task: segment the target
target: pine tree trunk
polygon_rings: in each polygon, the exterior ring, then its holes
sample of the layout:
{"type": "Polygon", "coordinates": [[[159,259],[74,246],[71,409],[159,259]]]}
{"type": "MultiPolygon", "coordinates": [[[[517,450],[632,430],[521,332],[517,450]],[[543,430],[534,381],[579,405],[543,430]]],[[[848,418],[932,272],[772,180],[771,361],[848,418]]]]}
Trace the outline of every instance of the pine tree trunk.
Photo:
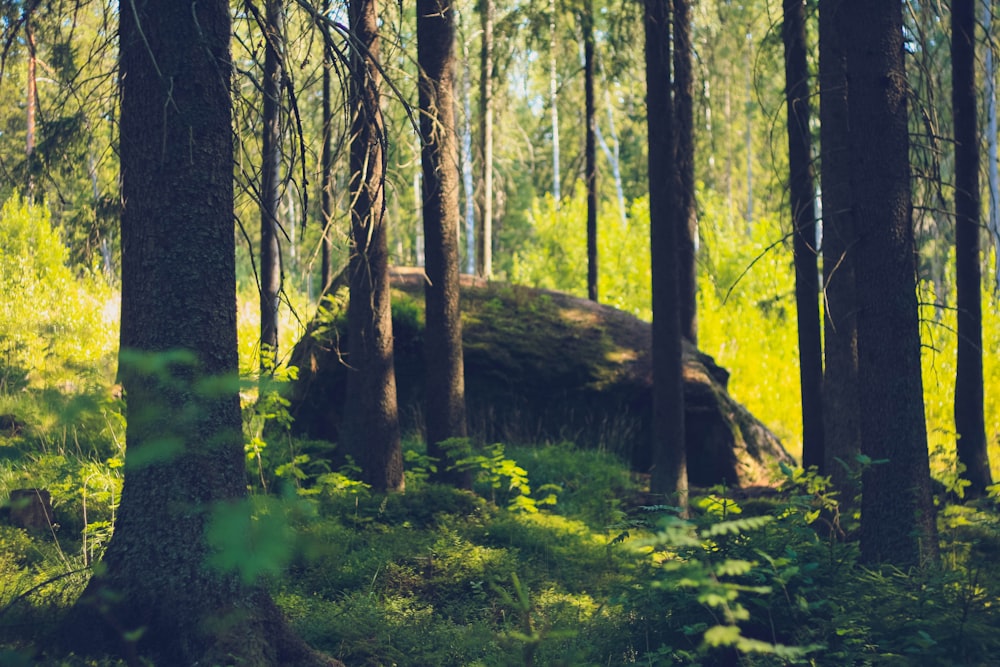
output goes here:
{"type": "Polygon", "coordinates": [[[454,12],[449,0],[417,0],[417,45],[420,76],[419,97],[423,182],[423,218],[425,234],[425,271],[428,279],[425,286],[426,320],[424,346],[426,365],[425,423],[428,453],[439,460],[437,478],[471,489],[471,474],[447,469],[448,452],[440,448],[440,443],[451,438],[463,438],[467,435],[463,367],[461,318],[459,306],[459,262],[456,232],[459,224],[458,190],[459,186],[454,115],[454,12]]]}
{"type": "Polygon", "coordinates": [[[559,209],[561,197],[560,133],[559,128],[558,93],[557,60],[557,14],[555,0],[549,0],[549,24],[550,34],[549,57],[549,91],[550,113],[552,128],[553,188],[552,193],[557,211],[559,209]]]}
{"type": "Polygon", "coordinates": [[[209,528],[213,512],[223,508],[245,518],[246,480],[237,379],[238,371],[230,85],[230,17],[228,3],[218,0],[189,4],[137,0],[120,14],[120,119],[122,283],[120,375],[128,404],[127,445],[124,486],[115,530],[103,560],[103,573],[94,577],[61,630],[60,639],[76,650],[114,650],[136,665],[140,656],[153,658],[157,664],[335,664],[315,656],[291,634],[264,588],[210,565],[209,528]]]}
{"type": "MultiPolygon", "coordinates": [[[[331,225],[333,217],[333,156],[332,147],[331,78],[332,59],[331,50],[326,44],[329,38],[329,27],[324,23],[321,28],[324,32],[324,58],[322,82],[322,121],[323,141],[320,161],[321,177],[321,221],[322,228],[321,245],[321,284],[320,295],[324,294],[333,280],[332,256],[333,252],[331,225]]],[[[330,0],[323,0],[323,15],[329,15],[330,0]]]]}
{"type": "Polygon", "coordinates": [[[665,495],[669,501],[686,509],[688,491],[684,420],[684,403],[682,373],[682,338],[679,315],[679,286],[677,262],[677,225],[676,168],[673,141],[673,110],[670,87],[671,63],[669,0],[645,0],[644,14],[648,133],[653,324],[653,420],[651,492],[665,495]]]}
{"type": "Polygon", "coordinates": [[[280,202],[281,122],[283,13],[282,0],[267,0],[265,8],[265,51],[263,81],[262,140],[262,161],[260,199],[261,223],[260,271],[260,320],[261,330],[260,365],[262,372],[273,368],[278,350],[278,313],[282,271],[279,238],[280,229],[278,214],[280,202]]]}
{"type": "Polygon", "coordinates": [[[898,3],[845,0],[842,8],[850,18],[850,33],[844,40],[849,88],[848,101],[849,145],[852,167],[850,180],[854,219],[858,234],[855,270],[857,285],[858,384],[861,415],[862,452],[875,461],[888,461],[868,467],[863,476],[861,554],[863,562],[914,565],[936,560],[938,550],[934,508],[931,495],[921,369],[914,238],[912,222],[907,114],[907,86],[903,60],[902,6],[898,3]]]}
{"type": "Polygon", "coordinates": [[[823,415],[822,410],[822,349],[818,300],[819,287],[817,269],[815,197],[812,165],[808,73],[806,54],[805,10],[803,0],[784,0],[783,37],[785,52],[786,97],[789,152],[789,183],[793,230],[793,239],[803,432],[803,466],[807,468],[814,466],[824,473],[823,415]]]}
{"type": "Polygon", "coordinates": [[[978,95],[975,72],[975,0],[952,0],[952,95],[955,144],[955,197],[956,227],[955,233],[957,308],[957,360],[954,405],[958,459],[966,468],[965,475],[970,482],[967,492],[972,497],[982,496],[992,483],[984,421],[984,406],[980,248],[980,214],[981,206],[979,177],[980,157],[977,113],[978,95]]]}
{"type": "Polygon", "coordinates": [[[856,456],[861,452],[860,429],[860,404],[857,397],[857,312],[854,269],[856,238],[850,207],[850,164],[847,141],[848,135],[846,62],[842,34],[846,17],[840,0],[822,0],[819,17],[819,49],[822,224],[824,332],[824,354],[823,401],[825,458],[824,469],[829,472],[836,487],[842,491],[841,503],[850,503],[856,490],[848,488],[849,469],[857,466],[856,456]]]}
{"type": "Polygon", "coordinates": [[[673,0],[674,49],[674,122],[678,183],[679,214],[678,219],[678,250],[681,330],[683,335],[692,343],[697,345],[697,267],[698,225],[696,205],[694,170],[693,75],[690,12],[690,0],[673,0]]]}
{"type": "Polygon", "coordinates": [[[354,42],[351,52],[350,107],[352,122],[350,152],[350,193],[352,204],[351,216],[350,299],[348,309],[348,381],[343,440],[344,449],[361,466],[363,479],[379,491],[403,490],[404,481],[394,368],[384,183],[386,135],[379,102],[380,73],[377,64],[379,56],[378,22],[374,0],[349,0],[349,19],[354,42]]]}
{"type": "Polygon", "coordinates": [[[585,123],[586,127],[585,148],[585,182],[587,194],[587,284],[588,298],[595,302],[599,300],[598,279],[598,250],[597,225],[598,203],[596,155],[596,109],[594,88],[595,70],[595,46],[593,1],[585,0],[581,18],[583,34],[585,99],[585,123]]]}
{"type": "Polygon", "coordinates": [[[480,86],[480,124],[482,163],[482,181],[481,218],[479,222],[477,265],[478,276],[489,278],[492,274],[493,169],[493,39],[494,5],[493,0],[479,0],[482,36],[480,86]]]}

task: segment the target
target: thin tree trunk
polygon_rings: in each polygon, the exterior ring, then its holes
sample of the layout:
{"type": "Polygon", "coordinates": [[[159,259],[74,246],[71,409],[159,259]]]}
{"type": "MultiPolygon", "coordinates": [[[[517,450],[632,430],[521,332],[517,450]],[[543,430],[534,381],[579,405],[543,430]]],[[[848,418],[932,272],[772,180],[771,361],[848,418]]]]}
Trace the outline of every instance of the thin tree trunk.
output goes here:
{"type": "Polygon", "coordinates": [[[955,145],[955,198],[956,228],[955,233],[957,309],[957,359],[954,410],[957,438],[957,454],[959,462],[965,465],[967,478],[971,482],[966,492],[973,497],[982,496],[992,481],[985,434],[982,333],[982,281],[980,263],[980,212],[981,208],[979,174],[980,160],[977,111],[978,97],[975,72],[975,0],[951,0],[952,101],[955,145]]]}
{"type": "Polygon", "coordinates": [[[261,199],[260,296],[260,316],[261,332],[260,365],[262,372],[274,368],[278,351],[278,313],[282,274],[279,238],[280,230],[278,216],[280,201],[281,119],[283,13],[282,0],[267,0],[265,10],[265,57],[263,82],[261,199]]]}
{"type": "Polygon", "coordinates": [[[463,122],[461,144],[461,155],[464,202],[464,210],[466,237],[466,274],[475,275],[476,269],[476,231],[475,208],[474,169],[472,149],[472,118],[470,62],[468,43],[463,40],[463,61],[462,98],[464,117],[463,122]]]}
{"type": "Polygon", "coordinates": [[[916,565],[936,560],[938,551],[935,512],[931,495],[922,381],[910,175],[902,16],[901,3],[845,0],[842,7],[849,19],[850,37],[844,39],[849,89],[848,110],[852,205],[858,235],[855,271],[857,283],[858,379],[863,453],[875,461],[888,460],[867,468],[863,474],[861,556],[865,563],[892,563],[899,566],[916,565]]]}
{"type": "Polygon", "coordinates": [[[36,53],[36,47],[33,30],[31,26],[30,17],[26,16],[24,24],[25,28],[25,38],[28,49],[26,105],[26,144],[25,149],[26,163],[26,186],[27,196],[29,200],[33,197],[34,181],[34,156],[35,146],[37,98],[36,53]]]}
{"type": "Polygon", "coordinates": [[[587,284],[588,298],[595,302],[599,300],[598,281],[598,250],[597,223],[598,205],[596,151],[596,109],[594,93],[595,65],[595,46],[593,0],[585,0],[582,17],[584,60],[585,107],[585,124],[586,128],[585,147],[585,182],[587,193],[587,284]]]}
{"type": "Polygon", "coordinates": [[[560,135],[559,128],[558,93],[557,60],[557,17],[555,0],[549,0],[549,9],[550,46],[549,51],[549,83],[550,113],[552,128],[553,187],[553,197],[557,211],[560,205],[561,197],[560,135]]]}
{"type": "Polygon", "coordinates": [[[753,47],[752,36],[748,28],[746,39],[745,78],[745,109],[746,131],[745,138],[746,160],[746,178],[747,198],[745,222],[748,233],[754,219],[753,180],[752,166],[753,162],[752,127],[753,114],[752,79],[753,47]]]}
{"type": "Polygon", "coordinates": [[[848,96],[845,55],[842,35],[844,22],[848,20],[841,8],[842,0],[822,0],[819,16],[819,49],[822,223],[823,286],[825,363],[823,383],[825,466],[837,488],[841,490],[841,503],[846,506],[853,500],[855,489],[848,489],[849,469],[856,466],[856,456],[861,452],[860,427],[860,404],[857,397],[857,312],[854,269],[856,238],[851,212],[850,165],[848,146],[848,96]]]}
{"type": "Polygon", "coordinates": [[[987,105],[987,120],[988,172],[990,198],[988,227],[994,248],[995,261],[994,270],[994,291],[1000,291],[1000,172],[998,142],[997,106],[992,25],[992,0],[983,0],[983,26],[986,37],[985,70],[985,78],[987,105]]]}
{"type": "Polygon", "coordinates": [[[418,65],[420,72],[419,99],[423,181],[423,215],[426,245],[426,326],[424,345],[426,373],[425,419],[428,454],[439,460],[437,479],[471,489],[472,474],[451,469],[448,463],[452,455],[440,443],[452,438],[463,438],[467,436],[462,345],[462,329],[459,302],[459,263],[456,230],[459,221],[457,152],[454,116],[454,12],[449,0],[417,0],[418,65]]]}
{"type": "Polygon", "coordinates": [[[669,0],[645,0],[644,14],[649,160],[650,219],[653,309],[653,419],[651,492],[664,494],[668,500],[686,510],[688,498],[682,371],[682,338],[679,315],[679,284],[677,270],[677,223],[675,162],[673,140],[673,110],[670,87],[671,64],[669,0]]]}
{"type": "Polygon", "coordinates": [[[605,87],[605,102],[612,143],[608,144],[600,128],[600,124],[595,124],[595,134],[602,151],[610,166],[615,187],[616,197],[618,204],[620,221],[623,227],[627,224],[628,215],[621,172],[620,145],[614,120],[613,108],[611,100],[610,86],[605,87]]]}
{"type": "Polygon", "coordinates": [[[350,154],[350,181],[352,230],[350,268],[350,298],[348,310],[348,376],[343,437],[345,449],[361,467],[363,479],[379,491],[403,490],[404,481],[394,367],[384,182],[386,135],[379,100],[380,73],[377,64],[380,48],[375,0],[350,0],[348,10],[353,40],[351,52],[350,104],[352,119],[350,154]]]}
{"type": "Polygon", "coordinates": [[[482,36],[480,86],[480,128],[482,151],[482,193],[481,218],[479,222],[477,272],[479,276],[489,278],[492,274],[493,181],[493,41],[494,7],[493,0],[479,0],[482,36]]]}
{"type": "MultiPolygon", "coordinates": [[[[333,217],[333,164],[332,141],[332,116],[331,109],[332,99],[331,80],[332,56],[325,42],[329,39],[327,23],[323,23],[322,28],[325,35],[322,86],[322,123],[323,139],[320,163],[321,175],[321,223],[322,227],[321,246],[321,286],[320,294],[324,294],[334,279],[332,261],[333,249],[331,228],[333,217]]],[[[329,14],[331,0],[324,0],[323,5],[324,16],[329,14]]]]}
{"type": "Polygon", "coordinates": [[[803,433],[803,466],[807,468],[814,466],[821,472],[825,472],[823,434],[822,392],[822,348],[818,299],[819,289],[817,269],[815,198],[814,180],[811,158],[811,141],[808,74],[806,52],[805,9],[803,0],[784,0],[783,38],[785,51],[787,125],[789,148],[789,183],[793,230],[793,239],[803,433]]]}
{"type": "Polygon", "coordinates": [[[674,52],[674,124],[678,182],[679,215],[678,220],[678,248],[680,303],[680,316],[682,335],[697,346],[697,262],[698,224],[696,207],[694,169],[693,74],[690,11],[690,0],[673,0],[674,52]]]}

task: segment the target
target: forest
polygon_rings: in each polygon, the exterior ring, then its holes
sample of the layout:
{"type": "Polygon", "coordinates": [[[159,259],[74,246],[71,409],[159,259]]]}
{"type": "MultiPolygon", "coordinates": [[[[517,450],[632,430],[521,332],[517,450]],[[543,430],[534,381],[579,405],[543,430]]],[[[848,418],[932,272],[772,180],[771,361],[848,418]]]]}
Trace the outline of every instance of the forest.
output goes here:
{"type": "Polygon", "coordinates": [[[1000,168],[993,0],[413,0],[0,0],[0,665],[479,665],[992,665],[1000,649],[1000,482],[1000,168]]]}

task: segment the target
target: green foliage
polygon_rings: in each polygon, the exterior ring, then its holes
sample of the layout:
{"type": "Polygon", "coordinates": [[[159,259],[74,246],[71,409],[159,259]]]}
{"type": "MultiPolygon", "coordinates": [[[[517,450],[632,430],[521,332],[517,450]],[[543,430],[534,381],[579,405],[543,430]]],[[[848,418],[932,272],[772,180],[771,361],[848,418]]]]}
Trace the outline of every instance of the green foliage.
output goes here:
{"type": "MultiPolygon", "coordinates": [[[[506,457],[504,445],[496,442],[485,449],[484,453],[471,453],[465,456],[451,456],[456,459],[455,467],[460,470],[473,472],[476,482],[487,485],[492,502],[498,502],[497,492],[501,493],[498,501],[506,501],[507,508],[512,511],[531,513],[538,512],[539,506],[554,505],[557,501],[556,494],[561,488],[554,484],[545,484],[537,490],[545,495],[534,499],[526,470],[517,464],[513,459],[506,457]]],[[[468,450],[468,440],[459,438],[443,441],[440,445],[446,450],[468,450]]]]}
{"type": "Polygon", "coordinates": [[[107,380],[117,341],[117,303],[109,288],[98,279],[89,276],[77,277],[67,264],[67,253],[57,230],[52,226],[46,206],[30,204],[14,196],[0,208],[0,292],[5,296],[0,301],[0,394],[22,388],[28,384],[55,386],[60,383],[71,386],[107,380]]]}

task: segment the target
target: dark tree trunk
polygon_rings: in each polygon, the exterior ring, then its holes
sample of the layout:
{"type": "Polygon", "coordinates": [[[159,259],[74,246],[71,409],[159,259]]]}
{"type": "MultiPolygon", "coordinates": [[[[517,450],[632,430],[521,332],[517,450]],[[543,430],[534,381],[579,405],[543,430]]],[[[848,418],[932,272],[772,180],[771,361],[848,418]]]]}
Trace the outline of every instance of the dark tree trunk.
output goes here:
{"type": "Polygon", "coordinates": [[[585,111],[586,136],[585,141],[585,181],[587,193],[587,282],[588,298],[595,302],[599,300],[598,283],[598,254],[597,221],[598,205],[596,151],[596,111],[594,91],[595,69],[595,46],[593,1],[585,0],[582,18],[584,49],[585,111]]]}
{"type": "Polygon", "coordinates": [[[955,143],[955,174],[957,326],[958,332],[956,382],[954,401],[958,459],[966,468],[966,475],[971,484],[966,491],[973,497],[981,496],[992,482],[985,435],[983,371],[980,248],[980,150],[977,115],[978,93],[975,82],[975,0],[953,0],[951,13],[952,27],[952,94],[955,143]]]}
{"type": "Polygon", "coordinates": [[[458,198],[459,178],[454,117],[454,14],[451,0],[417,0],[418,67],[420,71],[419,102],[422,141],[423,203],[423,223],[425,235],[425,270],[428,280],[425,287],[426,323],[424,346],[426,365],[425,423],[428,453],[440,460],[437,478],[471,489],[471,474],[447,469],[448,452],[440,447],[440,443],[450,438],[464,438],[467,434],[463,366],[461,317],[459,305],[459,264],[457,232],[460,221],[458,198]]]}
{"type": "Polygon", "coordinates": [[[848,109],[853,213],[858,236],[855,272],[857,283],[858,381],[861,416],[862,451],[873,460],[888,460],[868,468],[863,475],[861,554],[863,562],[915,565],[936,559],[938,551],[935,512],[931,495],[921,371],[920,345],[908,148],[907,99],[901,4],[893,1],[845,0],[842,7],[850,18],[850,37],[844,40],[849,90],[848,109]]]}
{"type": "Polygon", "coordinates": [[[260,294],[261,345],[260,352],[261,370],[273,369],[278,351],[278,312],[281,283],[281,265],[278,212],[281,194],[280,181],[281,149],[281,113],[283,38],[283,0],[267,0],[265,10],[265,54],[263,79],[261,201],[260,294]]]}
{"type": "Polygon", "coordinates": [[[348,310],[348,381],[342,442],[344,449],[361,466],[363,479],[377,490],[403,490],[404,482],[394,368],[384,191],[385,128],[379,105],[380,74],[377,65],[379,54],[378,23],[374,0],[349,0],[349,17],[352,35],[350,97],[352,121],[350,155],[350,185],[352,230],[350,268],[350,298],[348,310]]]}
{"type": "Polygon", "coordinates": [[[653,324],[652,328],[653,384],[652,463],[651,492],[665,495],[669,500],[686,509],[688,491],[684,428],[684,403],[682,373],[682,338],[679,315],[679,296],[677,258],[677,230],[676,165],[673,142],[673,108],[671,98],[671,65],[669,0],[645,0],[644,14],[648,133],[653,324]]]}
{"type": "MultiPolygon", "coordinates": [[[[322,227],[321,248],[321,281],[320,294],[323,294],[333,281],[333,251],[331,223],[333,218],[333,173],[331,92],[331,69],[333,65],[331,50],[326,44],[329,39],[329,29],[327,23],[322,23],[321,28],[324,32],[324,63],[322,81],[322,128],[323,136],[320,162],[321,176],[321,223],[322,227]]],[[[323,16],[329,15],[331,0],[323,0],[323,16]]]]}
{"type": "Polygon", "coordinates": [[[856,237],[851,211],[850,178],[851,167],[848,150],[848,93],[843,36],[845,16],[841,0],[821,0],[819,19],[819,50],[822,224],[824,331],[823,423],[824,429],[825,469],[831,474],[834,484],[842,491],[841,503],[850,503],[856,490],[848,489],[849,476],[847,466],[857,466],[856,457],[860,452],[860,404],[857,397],[857,312],[854,269],[856,237]]]}
{"type": "Polygon", "coordinates": [[[674,54],[674,123],[678,186],[677,195],[679,203],[677,240],[680,304],[680,322],[682,335],[697,346],[697,251],[698,225],[695,194],[694,165],[693,76],[690,12],[690,0],[673,0],[674,54]]]}
{"type": "Polygon", "coordinates": [[[811,143],[808,73],[806,53],[805,9],[803,0],[784,0],[783,38],[785,54],[786,96],[789,154],[789,184],[793,229],[793,238],[803,431],[803,448],[802,463],[805,468],[814,467],[825,473],[824,455],[822,397],[823,360],[818,299],[819,292],[816,241],[816,219],[814,201],[814,177],[811,159],[811,143]]]}
{"type": "Polygon", "coordinates": [[[478,228],[476,265],[478,276],[489,278],[492,274],[493,167],[493,42],[494,6],[493,0],[479,0],[479,8],[482,32],[480,86],[480,133],[482,164],[480,219],[478,228]]]}
{"type": "Polygon", "coordinates": [[[115,530],[103,560],[104,573],[95,576],[62,629],[60,638],[77,650],[116,650],[136,665],[140,655],[154,657],[158,664],[262,664],[321,663],[291,634],[264,589],[208,565],[213,552],[206,539],[212,512],[225,506],[238,511],[247,494],[237,377],[238,372],[230,83],[230,17],[228,3],[220,0],[190,3],[137,0],[120,14],[120,119],[122,279],[120,375],[128,406],[125,481],[115,530]]]}

